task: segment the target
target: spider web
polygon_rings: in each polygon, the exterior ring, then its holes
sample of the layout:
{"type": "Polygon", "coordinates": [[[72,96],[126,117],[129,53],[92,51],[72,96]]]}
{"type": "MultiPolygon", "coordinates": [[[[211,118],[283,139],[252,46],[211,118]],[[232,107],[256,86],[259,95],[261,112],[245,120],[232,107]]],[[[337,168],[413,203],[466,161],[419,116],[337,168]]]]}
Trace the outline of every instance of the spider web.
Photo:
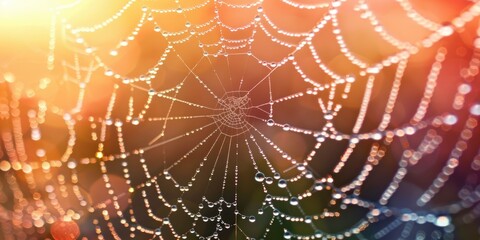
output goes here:
{"type": "Polygon", "coordinates": [[[480,150],[477,124],[480,108],[477,76],[479,63],[476,30],[480,4],[475,2],[451,3],[452,14],[425,15],[407,0],[387,1],[320,1],[316,3],[289,1],[129,1],[120,4],[77,1],[57,7],[51,20],[47,64],[50,76],[34,83],[16,80],[13,74],[5,73],[1,84],[2,158],[1,167],[2,231],[5,239],[49,235],[47,226],[62,218],[80,223],[82,237],[104,239],[376,239],[452,239],[478,235],[480,150]],[[96,16],[103,3],[111,13],[96,16]]]}

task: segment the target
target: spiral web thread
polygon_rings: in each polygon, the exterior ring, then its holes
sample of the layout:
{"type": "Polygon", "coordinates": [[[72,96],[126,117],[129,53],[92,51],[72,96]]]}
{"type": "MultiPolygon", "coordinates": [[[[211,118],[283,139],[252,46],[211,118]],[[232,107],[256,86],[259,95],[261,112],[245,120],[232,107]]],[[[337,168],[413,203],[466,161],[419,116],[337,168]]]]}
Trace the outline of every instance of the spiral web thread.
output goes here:
{"type": "MultiPolygon", "coordinates": [[[[2,190],[1,222],[5,239],[43,235],[46,227],[62,217],[82,222],[82,235],[104,239],[144,238],[149,239],[211,239],[232,237],[236,239],[274,239],[276,235],[288,239],[371,239],[412,238],[453,239],[458,226],[478,223],[480,194],[477,179],[480,162],[477,122],[480,111],[478,99],[478,39],[474,39],[473,49],[451,81],[455,91],[444,111],[436,113],[431,106],[451,51],[444,44],[466,26],[478,21],[480,3],[472,2],[457,16],[441,24],[422,16],[408,0],[393,1],[403,14],[426,33],[416,41],[406,41],[398,38],[385,27],[367,0],[322,2],[306,4],[283,0],[278,5],[299,12],[319,12],[308,31],[292,32],[279,26],[261,1],[242,3],[211,0],[185,3],[177,0],[160,7],[149,1],[130,0],[110,17],[101,22],[85,27],[77,26],[62,14],[81,6],[82,0],[58,7],[52,17],[47,69],[61,72],[61,83],[74,89],[75,104],[64,104],[51,100],[39,100],[34,107],[27,107],[28,126],[21,121],[20,107],[24,89],[10,74],[3,74],[0,118],[8,129],[2,132],[2,150],[8,160],[1,161],[2,190]],[[394,51],[376,60],[361,57],[349,47],[342,25],[341,13],[345,7],[359,14],[358,21],[367,26],[394,51]],[[122,52],[138,39],[144,31],[151,31],[150,35],[161,39],[163,51],[158,60],[142,74],[124,74],[109,63],[118,58],[122,60],[122,52]],[[427,50],[434,51],[428,61],[428,74],[417,81],[424,82],[422,93],[412,112],[401,124],[392,124],[399,99],[411,59],[427,50]],[[431,180],[415,197],[414,207],[402,208],[390,203],[410,172],[427,160],[443,165],[431,180]],[[62,156],[51,160],[42,148],[36,149],[35,156],[29,156],[31,142],[39,142],[50,133],[42,128],[50,116],[63,123],[68,137],[62,156]],[[141,14],[132,31],[114,46],[96,46],[92,38],[108,34],[108,27],[135,11],[141,14]],[[382,178],[386,186],[376,198],[363,196],[367,180],[391,153],[394,144],[402,145],[395,157],[394,171],[382,178]],[[316,41],[325,35],[333,37],[348,72],[333,69],[322,57],[323,46],[316,41]],[[456,199],[442,205],[430,205],[459,167],[467,180],[455,192],[456,199]],[[274,132],[299,136],[308,148],[302,156],[289,153],[295,149],[276,141],[274,132]],[[95,202],[85,189],[90,171],[97,173],[108,198],[95,202]],[[360,92],[351,126],[336,128],[338,119],[354,91],[360,92]],[[311,118],[289,116],[281,106],[297,105],[313,99],[316,105],[311,118]],[[345,221],[350,208],[361,209],[361,217],[341,230],[329,231],[321,226],[324,221],[345,221]],[[221,20],[222,11],[255,13],[247,24],[235,27],[221,20]],[[274,51],[277,47],[286,53],[274,60],[263,54],[257,54],[254,44],[262,41],[274,51]],[[390,85],[385,102],[371,102],[378,81],[387,81],[390,85]],[[166,80],[168,84],[158,86],[159,72],[173,64],[184,71],[166,80]],[[106,109],[86,106],[90,92],[106,96],[106,109]],[[365,130],[373,104],[381,105],[383,110],[375,127],[365,130]],[[170,31],[158,18],[163,15],[175,16],[175,21],[182,21],[182,30],[170,31]],[[353,161],[363,165],[348,182],[337,180],[353,161]],[[346,143],[338,156],[329,153],[324,144],[346,143]],[[328,174],[319,173],[318,166],[332,157],[335,161],[328,174]],[[95,152],[78,146],[82,136],[95,146],[95,152]],[[328,199],[321,210],[304,207],[326,197],[328,199]],[[191,16],[207,12],[209,18],[201,23],[190,20],[191,16]],[[249,201],[259,201],[256,210],[241,205],[249,201]],[[288,68],[292,77],[275,75],[283,68],[288,68]],[[259,191],[248,200],[240,195],[249,193],[249,188],[259,191]],[[94,81],[105,81],[112,84],[100,90],[94,81]],[[250,80],[249,71],[258,71],[261,78],[250,80]],[[361,159],[355,153],[360,147],[368,150],[361,159]],[[314,122],[318,128],[304,127],[299,122],[314,122]],[[298,85],[295,89],[283,90],[291,82],[298,85]],[[241,70],[239,74],[231,74],[236,67],[241,70]],[[312,74],[312,65],[321,76],[312,74]],[[148,130],[137,135],[134,129],[148,130]],[[130,139],[141,139],[134,143],[130,139]]],[[[47,79],[40,82],[35,92],[41,92],[56,84],[47,79]]]]}

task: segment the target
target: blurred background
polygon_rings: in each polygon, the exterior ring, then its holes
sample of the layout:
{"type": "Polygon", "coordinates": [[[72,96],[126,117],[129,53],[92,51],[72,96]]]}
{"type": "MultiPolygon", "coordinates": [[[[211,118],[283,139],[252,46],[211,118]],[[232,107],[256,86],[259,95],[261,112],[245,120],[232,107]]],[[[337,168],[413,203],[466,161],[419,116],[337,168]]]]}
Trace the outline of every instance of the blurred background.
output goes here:
{"type": "Polygon", "coordinates": [[[478,18],[480,6],[476,1],[439,0],[279,1],[270,0],[180,1],[0,0],[0,239],[377,239],[480,239],[480,173],[480,136],[477,123],[480,114],[478,72],[478,18]]]}

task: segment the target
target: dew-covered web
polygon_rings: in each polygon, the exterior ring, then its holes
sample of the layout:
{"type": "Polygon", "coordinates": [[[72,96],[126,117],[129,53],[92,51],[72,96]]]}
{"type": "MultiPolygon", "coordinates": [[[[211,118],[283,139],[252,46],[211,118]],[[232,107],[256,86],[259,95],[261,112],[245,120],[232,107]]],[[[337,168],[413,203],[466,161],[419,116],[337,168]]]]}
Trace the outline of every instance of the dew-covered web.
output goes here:
{"type": "Polygon", "coordinates": [[[477,25],[480,6],[476,1],[420,4],[406,0],[377,1],[365,0],[345,1],[231,1],[149,1],[132,0],[112,3],[78,1],[55,8],[50,27],[47,58],[43,65],[49,72],[49,77],[25,83],[6,72],[1,80],[0,113],[2,128],[0,213],[2,231],[4,239],[49,236],[49,226],[62,221],[79,223],[82,237],[104,239],[462,239],[479,237],[480,193],[479,183],[480,157],[478,119],[480,112],[478,73],[480,63],[477,25]],[[443,4],[453,9],[447,14],[436,13],[434,6],[443,4]]]}

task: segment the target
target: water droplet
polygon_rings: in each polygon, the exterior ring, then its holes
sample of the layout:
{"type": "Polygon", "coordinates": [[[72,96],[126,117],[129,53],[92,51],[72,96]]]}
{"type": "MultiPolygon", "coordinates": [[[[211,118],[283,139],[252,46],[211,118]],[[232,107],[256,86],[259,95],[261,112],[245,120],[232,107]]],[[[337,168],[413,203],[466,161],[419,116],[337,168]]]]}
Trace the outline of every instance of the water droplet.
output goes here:
{"type": "Polygon", "coordinates": [[[291,239],[292,238],[292,234],[286,230],[285,229],[284,235],[284,239],[291,239]]]}
{"type": "Polygon", "coordinates": [[[39,157],[44,157],[46,155],[46,151],[44,149],[40,148],[41,149],[37,149],[36,152],[36,156],[39,157]]]}
{"type": "Polygon", "coordinates": [[[290,201],[290,205],[295,206],[299,204],[298,198],[296,197],[291,197],[290,201]]]}
{"type": "Polygon", "coordinates": [[[350,75],[347,75],[345,79],[347,81],[345,82],[352,83],[355,81],[355,76],[352,74],[348,74],[350,75]]]}
{"type": "Polygon", "coordinates": [[[265,181],[267,184],[272,184],[273,183],[273,179],[271,177],[267,177],[266,176],[265,181]]]}
{"type": "Polygon", "coordinates": [[[458,88],[458,92],[461,94],[467,94],[471,91],[472,87],[468,84],[461,84],[458,88]]]}
{"type": "Polygon", "coordinates": [[[378,67],[369,67],[371,68],[367,68],[366,72],[372,74],[378,74],[380,72],[380,68],[378,67]]]}
{"type": "Polygon", "coordinates": [[[148,93],[151,97],[152,96],[156,94],[156,91],[153,89],[149,89],[148,93]]]}
{"type": "Polygon", "coordinates": [[[258,182],[260,182],[264,181],[265,177],[265,175],[261,172],[257,172],[255,176],[255,180],[258,182]]]}
{"type": "Polygon", "coordinates": [[[323,190],[323,184],[320,182],[316,182],[314,185],[314,189],[317,191],[319,191],[323,190]]]}
{"type": "Polygon", "coordinates": [[[176,12],[178,13],[182,13],[183,11],[183,9],[181,8],[177,8],[176,12]]]}
{"type": "Polygon", "coordinates": [[[260,15],[256,15],[254,19],[254,20],[258,22],[258,21],[262,20],[261,19],[260,15]]]}
{"type": "Polygon", "coordinates": [[[450,225],[450,221],[449,217],[445,216],[439,216],[435,221],[435,225],[441,227],[445,227],[449,225],[450,225]]]}
{"type": "Polygon", "coordinates": [[[249,222],[253,222],[252,223],[256,221],[256,220],[255,216],[250,216],[249,218],[249,222]]]}
{"type": "Polygon", "coordinates": [[[156,236],[160,236],[161,234],[161,228],[157,228],[156,230],[155,228],[155,234],[156,236]]]}
{"type": "Polygon", "coordinates": [[[267,126],[273,126],[274,124],[274,120],[272,119],[268,119],[267,122],[267,126]]]}
{"type": "Polygon", "coordinates": [[[480,103],[477,103],[473,105],[470,109],[470,113],[475,116],[480,116],[480,103]]]}
{"type": "Polygon", "coordinates": [[[382,139],[382,135],[379,133],[375,133],[371,135],[372,139],[377,140],[381,140],[382,139]]]}
{"type": "Polygon", "coordinates": [[[33,141],[37,141],[41,139],[41,133],[39,129],[38,128],[34,128],[33,130],[32,128],[31,134],[31,138],[33,141]]]}
{"type": "Polygon", "coordinates": [[[117,119],[116,121],[115,119],[115,125],[116,127],[120,127],[124,124],[123,123],[122,121],[117,119]]]}
{"type": "Polygon", "coordinates": [[[285,131],[289,131],[290,129],[290,125],[288,124],[284,124],[283,127],[284,132],[285,131]]]}
{"type": "Polygon", "coordinates": [[[333,114],[331,113],[333,112],[327,111],[324,116],[325,119],[328,120],[332,120],[333,118],[333,114]]]}
{"type": "Polygon", "coordinates": [[[111,70],[106,70],[104,74],[106,75],[104,76],[113,76],[114,74],[115,73],[111,70]]]}
{"type": "Polygon", "coordinates": [[[107,119],[105,119],[105,124],[109,126],[113,124],[113,120],[109,118],[107,119]]]}
{"type": "Polygon", "coordinates": [[[133,118],[131,122],[133,125],[138,125],[139,123],[139,119],[137,118],[133,118]]]}
{"type": "Polygon", "coordinates": [[[265,198],[266,201],[268,202],[272,201],[272,196],[269,194],[267,194],[265,198]]]}
{"type": "Polygon", "coordinates": [[[453,34],[454,30],[451,25],[447,25],[445,26],[444,26],[439,29],[439,33],[443,36],[445,36],[443,37],[449,36],[453,34]]]}
{"type": "Polygon", "coordinates": [[[278,182],[278,187],[283,188],[285,188],[287,185],[287,181],[284,179],[280,179],[278,182]]]}
{"type": "Polygon", "coordinates": [[[458,120],[456,116],[452,114],[448,114],[448,115],[444,117],[443,122],[447,125],[454,125],[457,121],[458,120]]]}
{"type": "Polygon", "coordinates": [[[340,199],[342,196],[343,195],[339,193],[335,193],[332,195],[333,199],[340,199]]]}
{"type": "Polygon", "coordinates": [[[273,213],[274,216],[278,216],[280,214],[279,210],[275,209],[274,208],[273,213]]]}

